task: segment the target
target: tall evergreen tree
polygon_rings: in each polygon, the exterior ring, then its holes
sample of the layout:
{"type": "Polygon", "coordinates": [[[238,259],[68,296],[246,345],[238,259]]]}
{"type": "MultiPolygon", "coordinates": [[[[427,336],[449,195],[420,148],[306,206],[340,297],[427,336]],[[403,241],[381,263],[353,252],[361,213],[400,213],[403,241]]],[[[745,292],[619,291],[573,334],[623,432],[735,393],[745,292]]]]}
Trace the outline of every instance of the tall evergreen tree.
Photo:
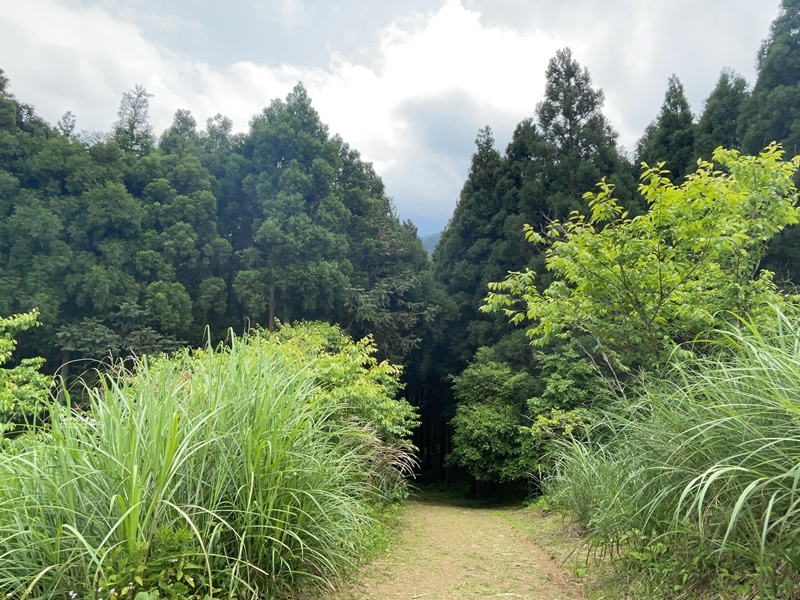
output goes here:
{"type": "Polygon", "coordinates": [[[333,190],[337,147],[329,138],[327,129],[312,106],[305,87],[298,85],[284,101],[276,100],[252,122],[246,150],[251,170],[242,184],[257,211],[254,245],[245,257],[246,269],[238,274],[233,289],[242,300],[248,302],[249,316],[258,318],[266,308],[270,328],[274,326],[276,317],[289,322],[294,308],[300,307],[311,316],[314,311],[329,312],[344,301],[343,293],[351,268],[347,258],[346,209],[333,190]]]}
{"type": "MultiPolygon", "coordinates": [[[[558,218],[564,218],[573,210],[584,209],[583,194],[594,187],[601,178],[607,177],[619,187],[618,194],[626,200],[633,195],[632,182],[624,176],[628,173],[616,147],[617,135],[602,112],[604,94],[602,90],[594,88],[587,68],[581,66],[573,57],[570,49],[566,48],[558,51],[550,61],[546,73],[545,99],[536,106],[538,130],[544,144],[534,142],[529,149],[543,162],[544,173],[540,175],[545,183],[542,193],[545,200],[523,196],[521,209],[531,223],[558,218]],[[525,205],[532,200],[532,206],[525,205]]],[[[529,170],[538,168],[535,160],[533,165],[525,165],[529,170]]]]}
{"type": "Polygon", "coordinates": [[[778,16],[772,24],[769,36],[762,44],[757,57],[758,74],[751,96],[744,106],[739,131],[744,147],[749,153],[757,153],[772,141],[778,141],[792,155],[800,153],[800,0],[782,0],[781,8],[778,16]]]}
{"type": "Polygon", "coordinates": [[[137,84],[134,88],[125,92],[121,100],[118,112],[118,120],[114,126],[114,138],[125,152],[129,152],[138,157],[144,156],[154,148],[155,138],[152,126],[149,121],[149,99],[153,96],[142,86],[137,84]]]}
{"type": "Polygon", "coordinates": [[[672,75],[669,79],[662,107],[657,117],[648,127],[637,145],[637,163],[646,163],[651,166],[663,161],[673,180],[678,181],[693,169],[695,127],[691,110],[682,84],[676,75],[672,75]]]}
{"type": "Polygon", "coordinates": [[[476,150],[472,157],[469,171],[453,215],[444,230],[433,256],[434,272],[438,280],[444,284],[450,298],[456,305],[456,314],[450,316],[451,328],[445,336],[449,351],[456,356],[459,363],[464,363],[479,345],[494,342],[487,335],[488,320],[479,313],[478,308],[488,282],[487,267],[490,263],[490,257],[498,244],[502,244],[503,233],[502,226],[509,215],[508,208],[502,206],[496,187],[504,169],[504,162],[499,153],[494,147],[494,140],[491,128],[487,126],[479,131],[476,140],[476,150]]]}
{"type": "MultiPolygon", "coordinates": [[[[508,324],[479,312],[478,308],[486,295],[488,282],[502,280],[508,272],[538,266],[542,256],[524,239],[523,226],[527,223],[541,230],[553,219],[566,217],[572,210],[586,210],[583,194],[604,177],[617,186],[618,196],[625,200],[632,199],[635,185],[630,166],[621,156],[616,145],[617,136],[602,113],[603,92],[593,87],[588,70],[580,66],[568,48],[559,51],[549,64],[544,99],[536,106],[535,119],[525,119],[517,127],[503,156],[495,148],[491,131],[488,127],[479,132],[468,175],[452,218],[443,232],[433,257],[434,271],[453,305],[439,321],[429,347],[437,363],[424,374],[432,392],[424,414],[426,424],[449,420],[454,409],[448,377],[462,372],[480,346],[502,346],[517,359],[521,369],[529,367],[530,352],[523,337],[514,336],[508,324]]],[[[440,449],[447,447],[447,430],[422,429],[429,436],[425,439],[440,449]]],[[[428,448],[427,459],[437,454],[428,448]]]]}
{"type": "Polygon", "coordinates": [[[730,69],[724,69],[721,73],[714,89],[706,100],[703,112],[697,124],[694,145],[694,152],[695,158],[709,159],[714,149],[720,146],[727,148],[741,148],[741,143],[737,131],[743,104],[748,97],[748,85],[745,79],[730,69]]]}
{"type": "MultiPolygon", "coordinates": [[[[776,141],[782,145],[789,156],[800,154],[800,0],[782,0],[779,14],[772,24],[769,35],[762,44],[757,55],[757,79],[750,96],[744,103],[738,129],[745,151],[754,154],[760,152],[767,144],[776,141]]],[[[790,282],[795,286],[800,280],[800,229],[795,225],[783,231],[770,243],[769,252],[763,262],[763,267],[775,271],[777,281],[790,282]]]]}

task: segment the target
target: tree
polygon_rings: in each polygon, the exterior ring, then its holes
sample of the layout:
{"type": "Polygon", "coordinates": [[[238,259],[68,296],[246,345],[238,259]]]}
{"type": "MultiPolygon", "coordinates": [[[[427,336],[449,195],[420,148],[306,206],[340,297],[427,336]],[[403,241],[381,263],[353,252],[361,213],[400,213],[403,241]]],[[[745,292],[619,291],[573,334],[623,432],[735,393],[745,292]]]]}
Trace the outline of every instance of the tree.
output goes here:
{"type": "Polygon", "coordinates": [[[265,282],[269,328],[274,328],[276,316],[289,322],[293,307],[302,307],[307,314],[317,310],[329,310],[344,299],[343,294],[350,266],[346,258],[348,245],[346,233],[347,210],[334,192],[336,145],[329,139],[327,129],[312,106],[306,90],[302,85],[297,85],[284,101],[276,100],[253,121],[247,143],[247,156],[250,162],[250,172],[241,183],[256,210],[253,245],[258,251],[259,277],[265,282]]]}
{"type": "Polygon", "coordinates": [[[162,134],[159,140],[159,147],[164,153],[169,154],[177,153],[184,154],[196,151],[200,145],[200,139],[196,129],[197,125],[196,121],[189,110],[180,109],[175,112],[172,125],[166,130],[162,134]]]}
{"type": "Polygon", "coordinates": [[[695,127],[690,107],[682,84],[675,74],[670,77],[661,109],[657,117],[647,128],[643,136],[637,144],[637,162],[652,165],[664,161],[674,181],[678,181],[692,169],[694,150],[695,127]]]}
{"type": "Polygon", "coordinates": [[[526,424],[525,401],[532,393],[535,386],[533,378],[525,371],[513,371],[508,364],[497,361],[491,349],[485,347],[478,350],[470,364],[462,373],[454,378],[453,387],[458,404],[451,424],[453,428],[453,449],[448,458],[449,464],[465,469],[475,481],[485,483],[524,482],[535,469],[535,458],[524,451],[522,427],[526,424]]]}
{"type": "Polygon", "coordinates": [[[743,77],[728,69],[724,69],[721,73],[714,89],[706,100],[703,112],[697,124],[694,145],[694,158],[709,158],[714,150],[719,146],[737,149],[741,148],[740,138],[737,133],[742,107],[749,95],[747,82],[743,77]]]}
{"type": "Polygon", "coordinates": [[[525,215],[543,220],[566,218],[571,211],[583,209],[582,195],[585,190],[601,178],[606,177],[618,185],[623,200],[632,195],[633,182],[624,177],[627,173],[617,150],[617,135],[602,112],[604,92],[593,87],[589,72],[574,59],[569,47],[558,51],[550,61],[546,72],[545,99],[536,106],[538,131],[546,145],[536,144],[532,148],[543,159],[544,181],[543,198],[536,198],[532,207],[521,206],[525,215]],[[532,208],[544,214],[532,215],[532,208]]]}
{"type": "Polygon", "coordinates": [[[772,24],[769,36],[762,44],[757,57],[758,74],[751,96],[744,105],[739,126],[739,134],[745,149],[754,154],[771,142],[776,141],[792,153],[800,151],[800,34],[800,0],[783,0],[778,16],[772,24]]]}
{"type": "MultiPolygon", "coordinates": [[[[602,112],[604,93],[593,86],[588,70],[580,66],[569,49],[561,49],[548,64],[544,99],[537,105],[534,118],[523,119],[517,126],[503,155],[495,149],[491,129],[487,127],[479,131],[468,175],[452,218],[443,232],[433,256],[434,273],[445,289],[444,309],[426,346],[429,367],[420,376],[429,386],[424,412],[426,423],[447,423],[454,410],[461,410],[460,422],[470,413],[477,419],[487,410],[482,404],[468,409],[455,409],[450,384],[451,376],[462,371],[480,346],[492,347],[513,337],[511,328],[495,315],[483,314],[478,310],[488,284],[506,276],[508,272],[543,266],[543,251],[526,243],[522,232],[525,222],[542,232],[553,219],[567,218],[571,211],[587,209],[581,195],[586,189],[604,176],[615,183],[621,199],[632,212],[637,211],[631,167],[621,155],[616,144],[617,136],[602,112]]],[[[441,448],[447,447],[446,430],[429,434],[441,448]]],[[[463,436],[453,442],[470,443],[463,436]]],[[[433,453],[427,448],[426,460],[433,453]]]]}
{"type": "Polygon", "coordinates": [[[529,270],[511,274],[504,282],[492,283],[483,311],[504,313],[514,323],[531,322],[528,332],[534,343],[543,345],[578,332],[594,340],[596,351],[625,366],[651,367],[662,361],[675,344],[689,342],[734,316],[756,315],[768,304],[783,300],[772,281],[771,273],[758,270],[770,239],[785,227],[798,222],[797,191],[792,180],[800,161],[800,156],[783,163],[781,150],[773,145],[757,157],[742,156],[736,151],[717,150],[713,157],[726,171],[715,171],[712,163],[704,162],[679,186],[670,181],[661,166],[645,169],[640,190],[650,208],[646,214],[631,218],[613,197],[613,187],[601,182],[598,193],[587,193],[591,211],[589,217],[575,213],[566,223],[554,222],[548,229],[546,238],[528,226],[525,233],[531,242],[549,242],[546,263],[555,280],[541,293],[537,287],[537,274],[529,270]]]}
{"type": "Polygon", "coordinates": [[[123,150],[132,154],[136,157],[141,157],[147,154],[154,148],[155,138],[152,127],[149,122],[149,99],[153,96],[142,86],[137,84],[134,88],[123,93],[118,112],[118,120],[114,126],[114,138],[123,150]]]}
{"type": "Polygon", "coordinates": [[[478,346],[493,343],[487,336],[485,327],[481,333],[476,331],[474,324],[479,321],[486,321],[477,310],[483,290],[492,277],[486,271],[494,271],[490,258],[493,246],[502,243],[503,233],[502,224],[509,212],[499,201],[496,187],[504,166],[501,156],[494,147],[494,140],[491,128],[485,127],[479,131],[476,140],[476,150],[472,157],[469,172],[453,214],[442,235],[433,257],[434,274],[444,285],[450,297],[457,305],[457,314],[452,316],[448,334],[443,335],[446,340],[447,352],[456,355],[462,366],[478,346]]]}

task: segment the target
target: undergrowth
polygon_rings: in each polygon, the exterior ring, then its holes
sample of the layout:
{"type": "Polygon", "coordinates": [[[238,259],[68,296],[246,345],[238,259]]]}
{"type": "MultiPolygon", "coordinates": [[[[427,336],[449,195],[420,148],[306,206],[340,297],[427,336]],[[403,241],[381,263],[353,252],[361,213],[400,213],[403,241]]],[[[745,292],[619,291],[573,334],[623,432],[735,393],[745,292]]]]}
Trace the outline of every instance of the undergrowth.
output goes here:
{"type": "Polygon", "coordinates": [[[133,369],[99,376],[100,385],[86,390],[91,410],[79,412],[52,402],[48,428],[9,441],[0,453],[0,589],[6,598],[25,599],[271,598],[285,596],[305,586],[321,586],[381,542],[380,507],[406,494],[404,478],[412,459],[403,437],[416,421],[406,402],[392,398],[399,388],[396,369],[372,359],[374,348],[369,342],[355,343],[330,326],[308,324],[273,335],[257,333],[231,340],[225,347],[183,352],[171,359],[143,360],[133,369]],[[372,394],[355,397],[359,388],[372,394]]]}
{"type": "Polygon", "coordinates": [[[687,598],[692,597],[800,598],[800,328],[789,319],[779,313],[770,328],[749,323],[727,331],[714,357],[690,357],[676,360],[669,375],[651,383],[638,399],[611,412],[591,431],[592,442],[562,442],[558,450],[558,471],[549,488],[549,501],[572,512],[586,532],[589,552],[614,560],[618,575],[635,597],[687,598]]]}

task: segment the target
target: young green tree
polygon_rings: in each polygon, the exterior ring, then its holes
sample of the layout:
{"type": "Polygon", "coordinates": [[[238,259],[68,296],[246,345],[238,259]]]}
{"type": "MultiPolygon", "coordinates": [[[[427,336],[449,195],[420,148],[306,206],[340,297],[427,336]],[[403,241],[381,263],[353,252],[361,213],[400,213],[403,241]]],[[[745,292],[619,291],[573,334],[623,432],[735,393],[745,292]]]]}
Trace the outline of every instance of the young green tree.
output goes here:
{"type": "Polygon", "coordinates": [[[449,464],[462,468],[477,482],[488,483],[524,482],[536,468],[536,457],[525,451],[523,426],[530,422],[526,418],[526,399],[532,395],[535,388],[535,381],[527,371],[514,371],[509,364],[497,360],[491,349],[485,347],[479,349],[467,368],[453,380],[453,390],[458,403],[451,424],[453,428],[453,449],[448,458],[449,464]]]}
{"type": "Polygon", "coordinates": [[[16,335],[39,324],[37,311],[19,314],[4,318],[0,316],[0,434],[18,424],[30,423],[43,409],[49,396],[49,390],[52,384],[52,378],[42,374],[40,369],[44,362],[43,358],[23,359],[18,366],[10,368],[2,366],[10,360],[17,346],[16,335]]]}
{"type": "Polygon", "coordinates": [[[772,273],[758,270],[768,243],[783,228],[798,222],[797,192],[792,179],[800,162],[800,156],[784,163],[782,150],[773,145],[756,157],[743,156],[735,151],[717,150],[712,158],[726,170],[717,172],[712,163],[704,162],[679,185],[672,183],[661,166],[645,169],[640,190],[649,205],[648,213],[631,218],[613,197],[613,188],[603,181],[598,192],[586,194],[592,212],[587,216],[576,213],[568,221],[552,223],[545,238],[529,226],[525,229],[530,242],[549,244],[546,263],[555,280],[542,293],[537,287],[537,274],[529,270],[511,274],[504,282],[492,283],[483,311],[504,313],[514,323],[531,322],[528,334],[538,345],[579,332],[595,341],[596,349],[626,366],[652,367],[662,361],[675,344],[688,342],[735,316],[756,315],[767,305],[784,299],[772,282],[772,273]]]}
{"type": "MultiPolygon", "coordinates": [[[[791,153],[800,153],[800,36],[800,0],[782,0],[779,14],[772,24],[769,35],[762,44],[757,56],[757,78],[750,97],[744,102],[738,128],[738,134],[746,151],[755,154],[770,142],[778,142],[791,153]]],[[[776,238],[770,246],[770,251],[765,260],[765,266],[775,271],[777,280],[792,288],[800,279],[800,230],[796,227],[790,227],[776,238]]]]}
{"type": "Polygon", "coordinates": [[[149,121],[149,100],[152,96],[143,86],[137,84],[134,88],[125,92],[122,97],[118,112],[118,120],[114,126],[114,139],[124,151],[136,157],[146,156],[155,146],[155,137],[152,126],[149,121]]]}

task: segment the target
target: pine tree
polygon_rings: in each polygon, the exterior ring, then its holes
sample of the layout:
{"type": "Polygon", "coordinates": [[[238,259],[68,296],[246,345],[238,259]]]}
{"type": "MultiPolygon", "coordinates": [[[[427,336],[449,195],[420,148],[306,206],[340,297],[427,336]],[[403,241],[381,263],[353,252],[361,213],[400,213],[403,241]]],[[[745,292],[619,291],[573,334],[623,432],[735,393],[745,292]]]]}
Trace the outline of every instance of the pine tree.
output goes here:
{"type": "Polygon", "coordinates": [[[689,104],[682,84],[676,75],[672,75],[669,79],[664,101],[657,117],[647,128],[644,135],[637,144],[637,164],[646,163],[652,166],[663,161],[666,169],[670,171],[673,181],[678,181],[692,170],[694,151],[695,126],[689,104]]]}
{"type": "Polygon", "coordinates": [[[748,85],[745,79],[731,70],[725,68],[721,73],[714,89],[706,100],[703,112],[697,124],[694,146],[694,152],[695,158],[709,159],[714,149],[720,146],[736,149],[742,147],[737,131],[743,104],[748,97],[748,85]]]}
{"type": "Polygon", "coordinates": [[[769,36],[763,43],[757,56],[758,76],[751,96],[745,104],[739,130],[745,150],[756,154],[772,141],[778,141],[792,155],[800,153],[800,0],[783,0],[779,15],[772,24],[769,36]]]}
{"type": "MultiPolygon", "coordinates": [[[[534,200],[533,205],[521,207],[529,222],[565,218],[573,210],[584,209],[583,194],[594,187],[601,178],[608,177],[621,188],[617,192],[620,197],[626,200],[632,196],[633,187],[617,148],[617,135],[602,112],[604,97],[603,90],[593,88],[589,72],[574,59],[569,47],[558,51],[550,61],[546,73],[545,99],[536,106],[538,132],[544,144],[538,143],[535,134],[528,145],[534,160],[529,169],[538,169],[537,162],[543,161],[545,187],[541,190],[545,198],[546,215],[536,214],[529,209],[538,210],[540,203],[534,200]]],[[[523,204],[530,199],[523,196],[523,204]]]]}

